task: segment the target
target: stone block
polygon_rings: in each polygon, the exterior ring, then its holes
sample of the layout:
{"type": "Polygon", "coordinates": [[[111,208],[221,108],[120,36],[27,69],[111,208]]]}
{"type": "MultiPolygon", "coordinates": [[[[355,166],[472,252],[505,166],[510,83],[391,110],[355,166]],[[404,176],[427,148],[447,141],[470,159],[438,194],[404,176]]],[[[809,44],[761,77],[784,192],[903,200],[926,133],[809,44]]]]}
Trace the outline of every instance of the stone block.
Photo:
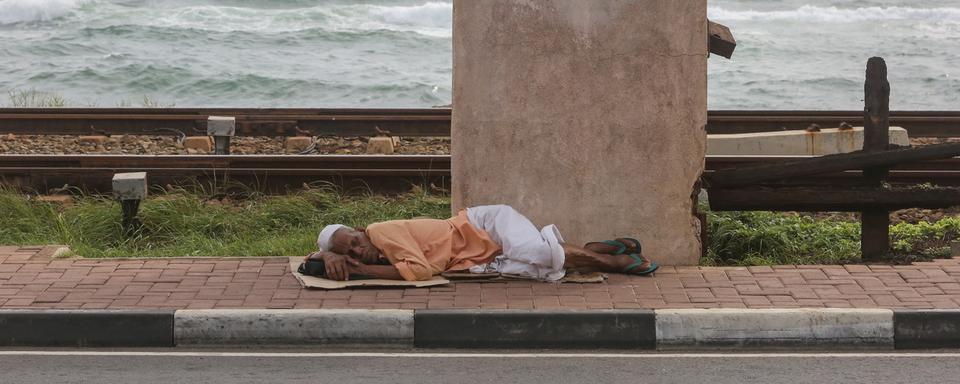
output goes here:
{"type": "Polygon", "coordinates": [[[146,172],[136,172],[134,173],[123,173],[115,174],[112,181],[113,191],[114,196],[119,200],[139,200],[147,197],[147,177],[146,172]]]}
{"type": "Polygon", "coordinates": [[[201,152],[211,152],[213,149],[213,139],[208,136],[192,136],[184,138],[182,145],[186,149],[190,149],[201,152]]]}
{"type": "Polygon", "coordinates": [[[207,134],[210,136],[234,136],[235,134],[236,121],[234,117],[213,116],[209,116],[207,124],[207,134]]]}
{"type": "Polygon", "coordinates": [[[17,137],[15,134],[11,133],[8,134],[0,136],[0,141],[13,141],[17,139],[17,137]]]}
{"type": "Polygon", "coordinates": [[[366,152],[369,154],[394,154],[394,140],[390,137],[371,137],[368,142],[366,152]]]}
{"type": "MultiPolygon", "coordinates": [[[[708,155],[823,155],[854,152],[862,149],[864,137],[863,127],[842,130],[838,128],[821,129],[818,133],[798,130],[776,132],[712,135],[708,135],[707,150],[708,155]]],[[[910,145],[908,131],[900,127],[890,127],[889,138],[891,144],[906,146],[910,145]]]]}
{"type": "Polygon", "coordinates": [[[80,136],[76,139],[79,143],[88,144],[95,144],[99,145],[104,143],[108,141],[108,137],[100,135],[95,136],[80,136]]]}
{"type": "Polygon", "coordinates": [[[315,139],[312,137],[296,136],[298,137],[287,137],[285,140],[285,151],[288,153],[298,153],[302,152],[308,148],[314,143],[315,139]]]}
{"type": "Polygon", "coordinates": [[[708,50],[706,0],[671,1],[651,0],[496,0],[478,1],[460,0],[454,8],[454,54],[452,135],[452,212],[468,206],[508,203],[539,225],[556,224],[567,241],[576,244],[624,236],[639,238],[650,256],[663,265],[696,265],[701,254],[700,223],[694,212],[706,147],[708,50]]]}
{"type": "Polygon", "coordinates": [[[44,195],[36,197],[36,201],[37,201],[66,206],[73,205],[74,201],[73,197],[69,195],[44,195]]]}

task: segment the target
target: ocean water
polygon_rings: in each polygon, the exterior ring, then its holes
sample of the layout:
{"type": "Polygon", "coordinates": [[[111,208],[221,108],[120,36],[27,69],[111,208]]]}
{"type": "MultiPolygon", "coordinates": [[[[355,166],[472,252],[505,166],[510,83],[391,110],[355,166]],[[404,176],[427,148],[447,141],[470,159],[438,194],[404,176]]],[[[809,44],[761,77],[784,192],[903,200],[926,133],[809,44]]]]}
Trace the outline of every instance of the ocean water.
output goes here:
{"type": "MultiPolygon", "coordinates": [[[[33,90],[60,94],[73,106],[139,106],[146,97],[158,104],[192,107],[428,107],[450,103],[452,70],[451,45],[452,3],[448,0],[0,0],[0,92],[33,90]]],[[[892,87],[891,108],[903,110],[960,110],[960,0],[710,0],[709,17],[730,27],[740,43],[733,60],[710,57],[709,104],[712,109],[861,109],[864,65],[870,56],[886,57],[892,87]]],[[[11,104],[1,92],[0,104],[11,104]]]]}

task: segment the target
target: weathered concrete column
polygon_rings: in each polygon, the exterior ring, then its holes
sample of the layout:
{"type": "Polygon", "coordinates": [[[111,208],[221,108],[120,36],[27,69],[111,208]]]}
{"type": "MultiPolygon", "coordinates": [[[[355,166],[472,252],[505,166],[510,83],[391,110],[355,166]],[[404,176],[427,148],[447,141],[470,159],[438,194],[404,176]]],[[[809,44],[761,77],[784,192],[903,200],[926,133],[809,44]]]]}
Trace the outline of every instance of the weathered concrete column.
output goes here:
{"type": "Polygon", "coordinates": [[[452,135],[453,209],[486,204],[511,204],[539,225],[557,224],[567,241],[578,244],[620,236],[635,236],[643,242],[645,253],[663,264],[695,264],[701,255],[700,226],[694,214],[696,185],[704,166],[707,113],[707,33],[706,0],[667,1],[663,0],[456,0],[454,4],[454,86],[452,135]]]}

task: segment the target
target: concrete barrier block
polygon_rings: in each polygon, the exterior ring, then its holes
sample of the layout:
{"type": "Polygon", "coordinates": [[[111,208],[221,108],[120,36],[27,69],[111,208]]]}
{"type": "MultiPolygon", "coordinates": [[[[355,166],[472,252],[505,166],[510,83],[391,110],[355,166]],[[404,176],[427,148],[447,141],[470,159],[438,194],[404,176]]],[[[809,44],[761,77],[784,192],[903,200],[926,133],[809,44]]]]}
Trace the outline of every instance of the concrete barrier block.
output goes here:
{"type": "Polygon", "coordinates": [[[737,309],[666,309],[656,311],[656,327],[658,348],[665,349],[708,347],[742,347],[747,346],[798,347],[806,346],[869,347],[893,348],[893,311],[886,309],[757,309],[753,310],[737,309]]]}
{"type": "Polygon", "coordinates": [[[655,347],[654,313],[650,310],[548,311],[516,310],[417,310],[415,316],[415,346],[431,348],[614,348],[651,349],[655,347]]]}
{"type": "Polygon", "coordinates": [[[127,311],[99,310],[2,310],[0,314],[0,346],[23,347],[172,347],[174,314],[173,310],[127,311]]]}
{"type": "Polygon", "coordinates": [[[414,316],[411,310],[295,310],[178,310],[175,315],[174,339],[177,345],[306,345],[329,344],[393,345],[412,345],[414,335],[414,316]]]}
{"type": "Polygon", "coordinates": [[[958,348],[960,348],[960,311],[956,310],[894,310],[895,340],[895,348],[900,349],[958,348]]]}
{"type": "Polygon", "coordinates": [[[79,143],[90,144],[102,144],[108,141],[108,137],[100,135],[94,136],[80,136],[76,139],[79,143]]]}
{"type": "Polygon", "coordinates": [[[74,198],[70,195],[42,195],[36,197],[36,201],[49,203],[57,205],[66,206],[71,206],[74,202],[74,198]]]}
{"type": "Polygon", "coordinates": [[[299,137],[287,137],[285,140],[285,151],[288,153],[299,153],[304,151],[311,146],[314,142],[314,137],[297,136],[299,137]]]}
{"type": "Polygon", "coordinates": [[[146,172],[136,172],[132,173],[123,173],[115,174],[112,181],[113,193],[118,200],[141,200],[147,196],[147,176],[146,172]]]}
{"type": "Polygon", "coordinates": [[[394,148],[394,140],[390,137],[371,137],[368,142],[366,152],[369,154],[393,154],[395,149],[394,148]]]}
{"type": "MultiPolygon", "coordinates": [[[[863,148],[863,126],[845,130],[835,128],[823,129],[818,132],[810,132],[799,130],[772,132],[737,134],[708,135],[707,150],[707,155],[822,155],[853,152],[863,148]]],[[[898,127],[890,127],[890,143],[903,146],[910,145],[908,133],[905,129],[898,127]]]]}
{"type": "Polygon", "coordinates": [[[211,152],[213,149],[213,139],[208,136],[192,136],[184,138],[184,139],[182,144],[184,148],[202,152],[211,152]]]}
{"type": "Polygon", "coordinates": [[[235,134],[236,121],[235,117],[209,116],[207,124],[207,135],[212,136],[234,136],[235,134]]]}

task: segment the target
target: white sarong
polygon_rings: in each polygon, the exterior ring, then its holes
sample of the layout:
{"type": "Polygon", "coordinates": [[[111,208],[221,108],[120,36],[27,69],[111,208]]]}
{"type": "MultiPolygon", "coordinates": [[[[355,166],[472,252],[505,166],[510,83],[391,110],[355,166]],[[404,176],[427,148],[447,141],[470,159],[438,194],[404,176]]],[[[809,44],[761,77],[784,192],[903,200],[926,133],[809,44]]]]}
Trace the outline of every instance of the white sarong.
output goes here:
{"type": "Polygon", "coordinates": [[[470,224],[488,233],[493,241],[501,245],[503,254],[495,258],[491,263],[470,268],[473,273],[493,272],[550,281],[557,281],[565,276],[564,263],[565,259],[562,244],[564,240],[555,225],[549,225],[538,231],[531,221],[508,205],[492,205],[467,208],[467,216],[470,224]]]}

